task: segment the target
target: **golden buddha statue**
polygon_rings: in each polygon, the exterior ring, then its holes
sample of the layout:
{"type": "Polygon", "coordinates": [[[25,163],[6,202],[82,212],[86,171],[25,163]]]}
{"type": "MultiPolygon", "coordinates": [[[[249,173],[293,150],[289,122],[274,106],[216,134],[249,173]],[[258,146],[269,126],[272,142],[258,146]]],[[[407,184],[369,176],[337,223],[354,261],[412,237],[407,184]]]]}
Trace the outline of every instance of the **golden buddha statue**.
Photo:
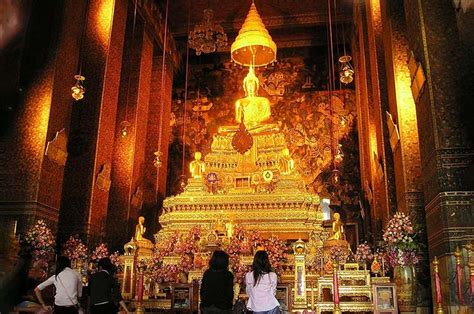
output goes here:
{"type": "Polygon", "coordinates": [[[230,238],[233,236],[234,231],[234,227],[232,222],[229,222],[225,224],[226,231],[226,235],[229,239],[230,238]]]}
{"type": "Polygon", "coordinates": [[[235,104],[235,120],[240,123],[242,120],[242,116],[244,119],[244,123],[247,128],[251,128],[256,126],[269,119],[271,115],[270,104],[269,100],[267,98],[258,96],[259,80],[255,74],[254,67],[250,65],[249,71],[243,82],[243,86],[245,93],[245,98],[238,99],[235,104]]]}
{"type": "Polygon", "coordinates": [[[205,162],[201,160],[202,155],[201,154],[200,152],[195,152],[194,156],[195,160],[193,160],[190,164],[190,171],[192,178],[202,178],[205,171],[205,162]]]}
{"type": "Polygon", "coordinates": [[[294,169],[294,161],[291,157],[288,148],[285,148],[279,162],[280,164],[280,169],[281,173],[286,175],[292,173],[294,169]]]}
{"type": "Polygon", "coordinates": [[[345,240],[345,236],[343,226],[343,224],[340,218],[340,214],[338,213],[334,213],[333,217],[334,219],[332,226],[333,235],[328,238],[328,240],[345,240]]]}
{"type": "Polygon", "coordinates": [[[143,236],[146,231],[146,227],[144,226],[145,218],[142,216],[141,215],[138,219],[138,224],[136,225],[134,239],[135,241],[139,241],[148,240],[143,237],[143,236]]]}

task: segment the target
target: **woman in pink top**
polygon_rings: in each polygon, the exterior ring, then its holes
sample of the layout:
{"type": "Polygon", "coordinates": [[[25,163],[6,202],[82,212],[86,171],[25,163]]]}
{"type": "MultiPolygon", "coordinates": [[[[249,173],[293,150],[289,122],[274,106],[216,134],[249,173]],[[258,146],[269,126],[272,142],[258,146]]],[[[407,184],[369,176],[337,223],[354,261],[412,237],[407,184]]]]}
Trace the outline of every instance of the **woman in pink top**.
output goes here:
{"type": "Polygon", "coordinates": [[[257,314],[276,314],[281,313],[279,306],[279,303],[275,296],[277,284],[277,275],[272,270],[269,260],[268,255],[266,251],[259,251],[255,254],[252,266],[252,271],[246,274],[246,291],[249,298],[247,305],[247,308],[257,314]]]}

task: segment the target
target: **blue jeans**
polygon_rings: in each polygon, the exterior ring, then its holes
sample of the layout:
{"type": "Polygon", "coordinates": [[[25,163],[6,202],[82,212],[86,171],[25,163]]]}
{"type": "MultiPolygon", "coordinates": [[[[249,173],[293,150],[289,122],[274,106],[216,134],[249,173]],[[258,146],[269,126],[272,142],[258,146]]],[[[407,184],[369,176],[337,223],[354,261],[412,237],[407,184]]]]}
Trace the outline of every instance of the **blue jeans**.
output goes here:
{"type": "Polygon", "coordinates": [[[281,312],[280,308],[279,307],[279,306],[276,307],[270,310],[266,311],[252,312],[255,314],[280,314],[281,312]]]}

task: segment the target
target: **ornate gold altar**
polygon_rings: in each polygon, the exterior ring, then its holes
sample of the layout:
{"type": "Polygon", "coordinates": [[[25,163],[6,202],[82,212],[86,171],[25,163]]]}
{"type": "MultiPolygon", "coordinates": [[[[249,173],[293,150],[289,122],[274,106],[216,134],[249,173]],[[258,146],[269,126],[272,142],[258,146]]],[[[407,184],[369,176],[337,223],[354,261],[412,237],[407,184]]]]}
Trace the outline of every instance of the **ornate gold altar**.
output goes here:
{"type": "MultiPolygon", "coordinates": [[[[342,222],[337,220],[333,226],[333,236],[327,244],[323,245],[328,235],[322,227],[323,215],[318,195],[308,192],[303,178],[297,170],[289,151],[287,141],[278,124],[271,121],[271,104],[267,98],[258,96],[259,82],[254,69],[272,62],[276,59],[276,46],[262,22],[253,3],[248,16],[231,49],[233,62],[249,67],[249,71],[243,82],[244,96],[235,102],[235,124],[220,127],[212,139],[210,152],[203,157],[200,152],[195,152],[194,159],[189,166],[191,176],[180,194],[166,198],[163,203],[163,210],[159,219],[162,228],[155,236],[157,248],[171,239],[177,240],[170,245],[180,247],[183,241],[180,237],[172,238],[177,234],[185,234],[196,227],[203,232],[201,241],[190,237],[189,241],[199,242],[199,252],[193,252],[192,268],[188,274],[188,281],[201,278],[204,265],[196,261],[204,251],[211,251],[217,248],[227,248],[234,231],[234,226],[238,225],[248,230],[256,231],[264,238],[277,237],[283,241],[296,243],[294,253],[289,256],[281,270],[280,276],[282,283],[287,285],[286,302],[288,308],[310,309],[330,309],[332,302],[330,295],[334,288],[331,281],[332,273],[325,273],[322,266],[318,269],[314,266],[328,256],[335,246],[341,251],[349,250],[347,241],[343,238],[342,222]]],[[[368,311],[372,309],[369,271],[357,269],[340,269],[342,303],[341,308],[345,311],[368,311]]],[[[178,265],[185,259],[183,253],[163,257],[162,264],[166,266],[178,265]]],[[[252,261],[252,250],[258,250],[257,243],[251,243],[255,246],[238,258],[243,266],[248,267],[252,261]]]]}
{"type": "Polygon", "coordinates": [[[204,229],[210,229],[217,223],[240,224],[251,230],[256,230],[265,235],[276,235],[282,239],[307,239],[310,231],[322,231],[321,223],[323,219],[318,196],[307,192],[303,178],[294,168],[294,162],[289,153],[286,141],[277,124],[267,123],[270,116],[270,102],[267,98],[258,96],[259,80],[255,74],[255,68],[274,62],[276,58],[276,46],[264,25],[253,3],[247,17],[231,49],[232,61],[249,67],[249,71],[243,82],[245,96],[235,102],[235,121],[239,124],[228,126],[222,126],[213,137],[210,152],[203,159],[198,151],[195,155],[195,159],[190,165],[191,177],[182,193],[164,200],[160,222],[163,228],[156,236],[157,241],[177,231],[186,231],[195,226],[199,226],[204,229]]]}

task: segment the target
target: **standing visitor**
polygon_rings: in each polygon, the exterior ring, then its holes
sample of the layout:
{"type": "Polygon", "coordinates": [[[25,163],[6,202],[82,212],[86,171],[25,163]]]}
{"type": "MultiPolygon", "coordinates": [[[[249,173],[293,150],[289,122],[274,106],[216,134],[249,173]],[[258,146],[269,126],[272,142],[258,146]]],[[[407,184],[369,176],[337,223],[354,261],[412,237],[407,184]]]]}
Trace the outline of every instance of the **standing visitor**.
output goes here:
{"type": "Polygon", "coordinates": [[[247,308],[257,314],[276,314],[281,313],[278,300],[275,297],[277,285],[277,275],[272,271],[267,252],[262,250],[263,251],[257,251],[254,257],[252,267],[252,271],[247,273],[245,278],[246,284],[246,291],[249,298],[247,305],[247,308]]]}
{"type": "Polygon", "coordinates": [[[99,260],[98,265],[98,271],[91,276],[89,280],[89,296],[90,312],[91,314],[100,313],[108,314],[109,313],[117,313],[119,309],[119,304],[128,314],[129,312],[121,296],[119,285],[114,275],[116,269],[109,258],[106,257],[99,260]]]}
{"type": "Polygon", "coordinates": [[[54,314],[77,314],[80,308],[78,299],[82,296],[82,284],[80,276],[78,273],[70,268],[70,261],[67,257],[61,256],[57,258],[55,274],[42,283],[37,286],[34,291],[35,291],[36,296],[44,310],[48,310],[51,308],[46,305],[42,297],[41,291],[54,283],[55,288],[54,305],[54,314]]]}
{"type": "Polygon", "coordinates": [[[233,274],[228,270],[229,262],[229,255],[223,251],[218,250],[214,251],[209,263],[209,269],[205,271],[202,280],[200,293],[201,301],[200,307],[203,314],[214,313],[220,313],[224,314],[228,313],[232,313],[233,299],[233,274]]]}

